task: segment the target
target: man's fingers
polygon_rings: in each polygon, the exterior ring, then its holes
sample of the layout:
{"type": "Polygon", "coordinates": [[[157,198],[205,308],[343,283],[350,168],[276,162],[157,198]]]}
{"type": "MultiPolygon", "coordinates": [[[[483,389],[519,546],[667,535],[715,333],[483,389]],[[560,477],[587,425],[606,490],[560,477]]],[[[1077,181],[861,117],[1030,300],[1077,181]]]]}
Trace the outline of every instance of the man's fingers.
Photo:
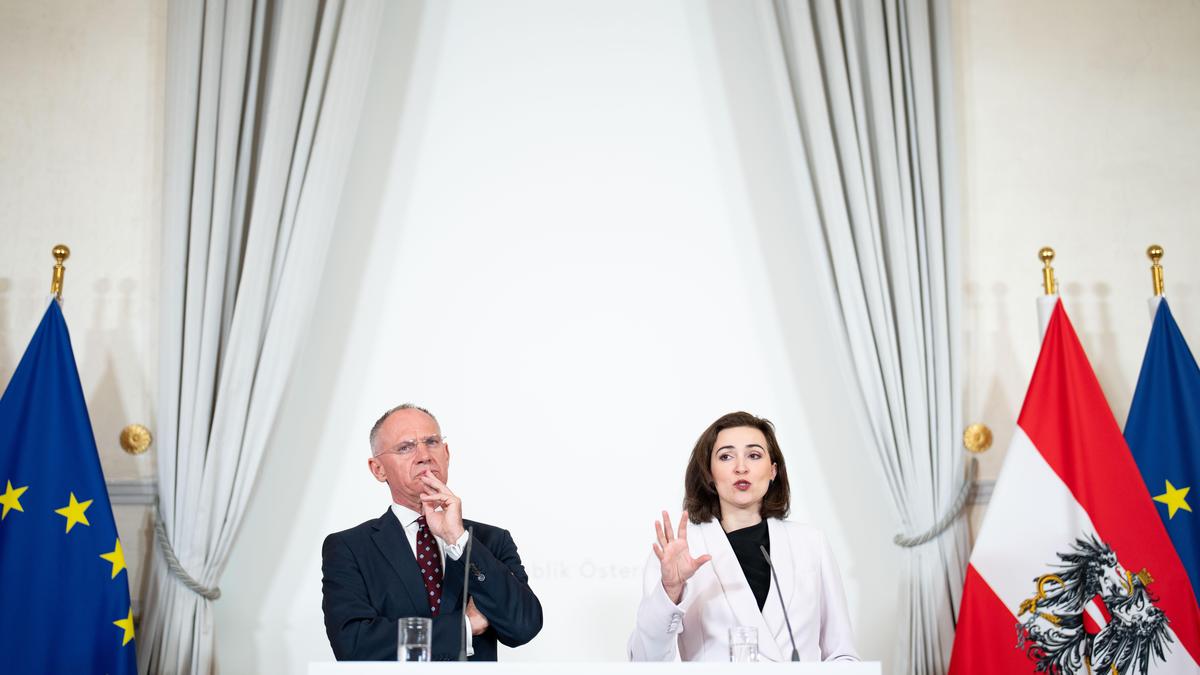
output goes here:
{"type": "Polygon", "coordinates": [[[418,477],[422,482],[440,492],[444,492],[450,495],[454,495],[445,484],[434,475],[429,473],[425,473],[418,477]]]}
{"type": "Polygon", "coordinates": [[[438,513],[437,509],[442,508],[441,513],[445,513],[458,503],[457,500],[447,498],[440,494],[421,494],[420,499],[423,508],[427,508],[429,513],[424,514],[428,517],[430,513],[438,513]]]}
{"type": "Polygon", "coordinates": [[[444,486],[444,483],[437,478],[432,472],[425,471],[417,477],[424,482],[432,482],[440,486],[444,486]]]}
{"type": "Polygon", "coordinates": [[[454,497],[454,493],[450,491],[446,485],[428,475],[421,476],[422,482],[433,492],[442,494],[448,497],[454,497]]]}
{"type": "Polygon", "coordinates": [[[432,488],[430,492],[425,492],[421,493],[421,500],[436,500],[448,505],[455,503],[460,503],[460,499],[454,494],[442,486],[443,489],[439,489],[435,486],[427,483],[430,488],[432,488]]]}

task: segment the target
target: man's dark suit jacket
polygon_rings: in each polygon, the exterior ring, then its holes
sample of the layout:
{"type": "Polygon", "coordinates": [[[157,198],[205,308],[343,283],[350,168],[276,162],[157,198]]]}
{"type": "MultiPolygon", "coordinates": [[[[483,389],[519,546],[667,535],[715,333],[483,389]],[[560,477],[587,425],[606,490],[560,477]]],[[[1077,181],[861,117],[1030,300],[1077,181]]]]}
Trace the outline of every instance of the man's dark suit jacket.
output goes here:
{"type": "MultiPolygon", "coordinates": [[[[397,660],[398,618],[431,616],[427,593],[411,548],[400,522],[390,509],[379,518],[328,536],[323,543],[323,609],[327,634],[337,660],[397,660]]],[[[473,661],[496,661],[498,641],[512,648],[529,642],[541,630],[543,617],[540,603],[528,585],[528,578],[511,535],[504,529],[464,519],[464,527],[474,527],[468,594],[491,625],[483,634],[473,637],[473,661]]],[[[437,617],[433,619],[432,660],[456,660],[459,653],[464,622],[462,602],[463,557],[456,561],[446,555],[441,608],[437,617]]]]}

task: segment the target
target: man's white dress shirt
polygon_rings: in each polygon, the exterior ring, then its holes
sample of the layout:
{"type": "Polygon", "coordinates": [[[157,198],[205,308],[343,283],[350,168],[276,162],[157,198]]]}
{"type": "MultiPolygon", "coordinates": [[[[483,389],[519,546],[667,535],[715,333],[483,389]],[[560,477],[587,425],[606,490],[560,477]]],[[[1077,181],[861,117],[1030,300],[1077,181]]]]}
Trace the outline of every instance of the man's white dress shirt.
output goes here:
{"type": "MultiPolygon", "coordinates": [[[[399,504],[393,503],[391,509],[403,528],[408,542],[415,558],[417,533],[419,529],[418,520],[421,514],[399,504]]],[[[469,534],[465,529],[456,542],[448,544],[439,537],[433,534],[432,529],[430,533],[434,538],[438,546],[444,575],[446,555],[453,560],[457,560],[462,556],[466,544],[469,538],[469,534]]],[[[469,619],[464,613],[468,637],[473,634],[469,619]]],[[[467,653],[470,657],[474,652],[472,641],[467,639],[467,653]]],[[[444,583],[450,583],[444,579],[444,583]]]]}

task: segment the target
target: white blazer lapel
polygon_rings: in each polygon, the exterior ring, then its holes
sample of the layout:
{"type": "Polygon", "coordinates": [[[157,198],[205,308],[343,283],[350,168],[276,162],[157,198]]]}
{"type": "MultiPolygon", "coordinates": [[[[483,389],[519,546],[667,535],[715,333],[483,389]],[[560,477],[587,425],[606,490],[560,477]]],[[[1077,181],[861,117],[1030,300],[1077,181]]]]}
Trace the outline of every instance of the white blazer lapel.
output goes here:
{"type": "Polygon", "coordinates": [[[774,632],[766,622],[738,561],[719,522],[714,520],[700,525],[708,552],[713,556],[710,564],[733,613],[733,623],[718,630],[724,630],[727,639],[727,630],[735,625],[755,627],[759,634],[759,657],[774,661],[783,661],[783,655],[780,651],[777,639],[773,638],[774,632]]]}
{"type": "MultiPolygon", "coordinates": [[[[784,656],[781,660],[789,660],[792,649],[791,640],[788,634],[787,623],[780,602],[780,593],[784,604],[791,608],[796,587],[795,578],[795,563],[790,539],[782,521],[772,518],[767,520],[770,542],[770,554],[779,583],[777,585],[773,576],[769,592],[762,611],[763,616],[773,641],[784,656]]],[[[760,652],[763,648],[763,638],[760,638],[760,652]]]]}

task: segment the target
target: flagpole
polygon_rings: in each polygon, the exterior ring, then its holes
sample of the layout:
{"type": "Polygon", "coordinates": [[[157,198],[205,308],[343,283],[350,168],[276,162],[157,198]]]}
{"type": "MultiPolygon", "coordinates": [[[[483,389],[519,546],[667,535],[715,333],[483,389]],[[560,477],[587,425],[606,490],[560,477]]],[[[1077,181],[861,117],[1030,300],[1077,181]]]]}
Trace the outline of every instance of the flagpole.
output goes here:
{"type": "Polygon", "coordinates": [[[62,293],[65,268],[62,263],[70,256],[70,250],[66,245],[58,244],[52,250],[52,254],[56,261],[53,271],[51,287],[50,291],[54,296],[57,301],[62,302],[62,293]]]}
{"type": "Polygon", "coordinates": [[[1147,248],[1147,256],[1151,259],[1152,263],[1151,269],[1152,273],[1154,296],[1162,296],[1164,293],[1164,284],[1163,269],[1160,262],[1164,252],[1162,247],[1155,244],[1147,248]]]}
{"type": "Polygon", "coordinates": [[[1052,263],[1055,257],[1055,250],[1047,245],[1039,250],[1039,259],[1044,263],[1043,274],[1043,283],[1044,295],[1055,295],[1057,292],[1057,283],[1052,263]]]}
{"type": "Polygon", "coordinates": [[[1149,246],[1146,253],[1152,262],[1151,270],[1152,274],[1153,294],[1148,303],[1151,320],[1153,320],[1161,300],[1165,292],[1165,286],[1163,269],[1160,262],[1164,252],[1163,248],[1156,244],[1149,246]]]}
{"type": "Polygon", "coordinates": [[[1055,257],[1055,250],[1047,245],[1039,250],[1038,255],[1044,266],[1042,272],[1043,288],[1044,294],[1037,301],[1039,333],[1039,341],[1043,338],[1057,302],[1058,284],[1052,264],[1055,257]]]}

